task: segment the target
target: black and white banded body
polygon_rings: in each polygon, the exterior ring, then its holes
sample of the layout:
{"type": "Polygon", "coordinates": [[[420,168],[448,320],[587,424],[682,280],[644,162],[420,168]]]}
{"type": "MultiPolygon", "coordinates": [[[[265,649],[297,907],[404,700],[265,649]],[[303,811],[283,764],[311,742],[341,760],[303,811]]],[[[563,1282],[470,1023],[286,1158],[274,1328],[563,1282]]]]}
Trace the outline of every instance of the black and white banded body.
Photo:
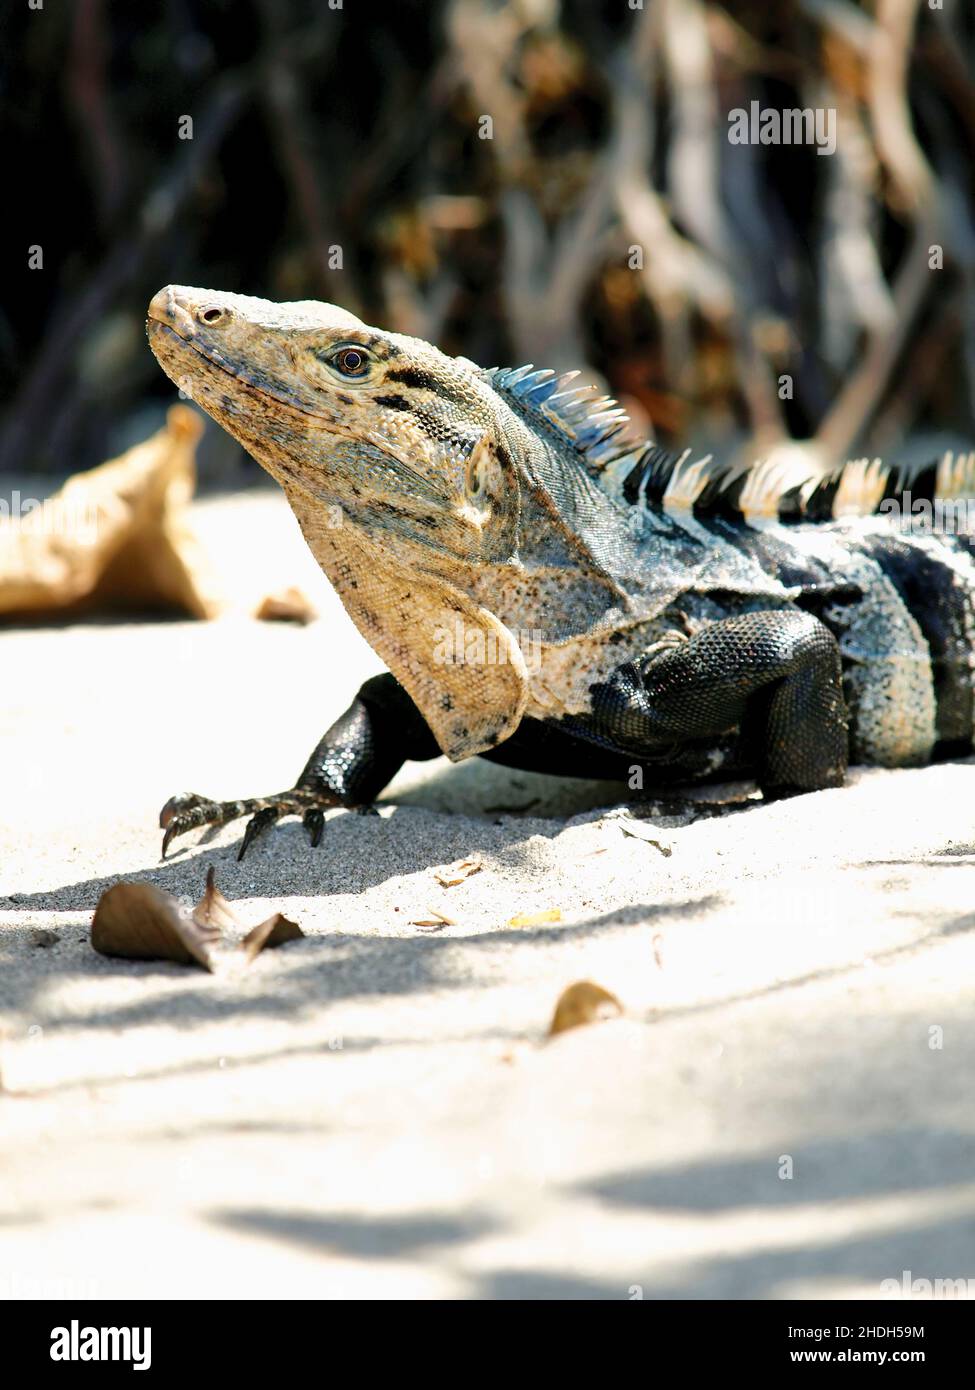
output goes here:
{"type": "Polygon", "coordinates": [[[975,517],[975,504],[966,499],[975,492],[975,457],[946,455],[940,464],[896,477],[876,463],[856,461],[826,480],[783,481],[781,477],[756,473],[728,481],[703,467],[681,486],[680,461],[659,457],[626,488],[628,501],[662,511],[680,527],[737,549],[782,583],[797,604],[815,613],[837,638],[843,664],[843,690],[849,713],[850,761],[885,766],[907,766],[972,752],[975,739],[975,531],[964,530],[975,517]],[[961,529],[952,534],[936,528],[944,523],[961,529]]]}

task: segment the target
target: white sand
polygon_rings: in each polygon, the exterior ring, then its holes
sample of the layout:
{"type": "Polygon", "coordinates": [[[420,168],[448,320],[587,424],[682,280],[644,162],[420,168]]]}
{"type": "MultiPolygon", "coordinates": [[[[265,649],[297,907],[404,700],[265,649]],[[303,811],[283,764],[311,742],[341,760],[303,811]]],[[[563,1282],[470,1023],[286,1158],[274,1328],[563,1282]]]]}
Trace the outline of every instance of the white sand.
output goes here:
{"type": "Polygon", "coordinates": [[[487,1297],[703,1297],[880,1296],[884,1279],[975,1279],[975,1011],[975,770],[969,765],[855,774],[848,788],[682,825],[657,821],[671,856],[620,830],[621,789],[510,773],[483,763],[412,765],[394,783],[380,819],[336,813],[315,852],[296,821],[275,828],[237,865],[240,825],[184,840],[170,863],[159,863],[158,806],[177,789],[232,797],[285,788],[320,734],[378,663],[352,629],[301,545],[282,498],[264,493],[200,506],[200,528],[221,569],[250,596],[297,581],[324,615],[307,630],[256,623],[240,612],[213,623],[107,624],[7,631],[0,638],[3,680],[0,875],[0,1109],[0,1295],[487,1297]],[[120,878],[139,878],[195,898],[209,864],[247,922],[283,907],[310,939],[261,956],[242,981],[222,980],[188,968],[101,959],[86,942],[92,910],[102,891],[120,878]],[[618,994],[627,1016],[542,1041],[560,990],[587,977],[618,994]],[[439,887],[431,869],[476,852],[488,867],[454,888],[439,887]],[[512,929],[515,914],[561,908],[559,925],[512,929]],[[434,909],[457,923],[431,935],[409,925],[434,909]],[[484,810],[533,803],[527,815],[484,810]]]}

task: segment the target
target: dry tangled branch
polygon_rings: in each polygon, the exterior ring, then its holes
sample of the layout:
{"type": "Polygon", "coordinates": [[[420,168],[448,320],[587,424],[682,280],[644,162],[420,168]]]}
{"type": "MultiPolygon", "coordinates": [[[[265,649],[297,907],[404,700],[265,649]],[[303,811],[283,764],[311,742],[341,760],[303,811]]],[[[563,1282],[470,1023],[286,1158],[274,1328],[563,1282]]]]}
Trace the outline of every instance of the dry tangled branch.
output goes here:
{"type": "Polygon", "coordinates": [[[32,170],[39,196],[17,201],[10,216],[25,264],[0,316],[0,380],[6,386],[0,457],[8,470],[81,468],[125,439],[126,422],[162,391],[140,339],[145,300],[161,281],[203,283],[281,298],[330,297],[377,323],[419,334],[486,363],[523,360],[598,373],[656,433],[750,454],[800,446],[824,464],[915,430],[972,437],[975,376],[975,83],[975,14],[957,0],[935,10],[917,0],[806,0],[776,8],[754,0],[654,0],[604,11],[576,0],[409,0],[367,15],[303,0],[253,0],[232,8],[195,0],[150,19],[90,0],[71,9],[22,13],[2,57],[11,186],[32,170]],[[834,152],[821,157],[815,145],[732,141],[730,119],[757,106],[760,113],[808,112],[833,121],[834,152]],[[27,269],[28,248],[42,248],[43,269],[27,269]]]}

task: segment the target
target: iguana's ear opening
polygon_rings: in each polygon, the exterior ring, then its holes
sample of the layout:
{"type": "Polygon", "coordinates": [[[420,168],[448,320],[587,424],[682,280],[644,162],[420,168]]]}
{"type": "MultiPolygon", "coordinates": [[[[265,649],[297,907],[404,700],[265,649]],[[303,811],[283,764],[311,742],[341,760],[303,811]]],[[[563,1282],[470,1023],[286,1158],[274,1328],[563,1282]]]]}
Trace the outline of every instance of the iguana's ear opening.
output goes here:
{"type": "Polygon", "coordinates": [[[294,495],[291,501],[307,541],[356,626],[417,704],[445,756],[457,762],[495,747],[512,734],[521,722],[528,696],[528,677],[524,658],[514,634],[490,612],[453,587],[390,562],[388,555],[351,527],[330,529],[294,495]]]}

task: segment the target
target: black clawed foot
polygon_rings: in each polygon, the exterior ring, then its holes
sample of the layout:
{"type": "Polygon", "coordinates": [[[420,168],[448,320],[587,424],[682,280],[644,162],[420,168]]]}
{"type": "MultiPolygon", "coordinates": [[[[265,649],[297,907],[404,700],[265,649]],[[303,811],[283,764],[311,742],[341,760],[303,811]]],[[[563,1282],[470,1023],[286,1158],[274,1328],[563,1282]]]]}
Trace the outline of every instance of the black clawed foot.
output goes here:
{"type": "Polygon", "coordinates": [[[238,862],[242,861],[248,848],[262,831],[277,821],[283,811],[276,806],[265,806],[253,815],[247,825],[237,858],[238,862]]]}
{"type": "Polygon", "coordinates": [[[287,815],[301,815],[312,832],[313,844],[317,844],[324,822],[324,811],[345,804],[333,792],[298,787],[269,797],[223,802],[217,802],[194,793],[180,794],[170,799],[160,812],[160,825],[165,831],[161,853],[164,859],[173,839],[191,829],[205,826],[218,827],[241,817],[250,816],[238,856],[239,861],[258,835],[268,826],[287,815]]]}
{"type": "MultiPolygon", "coordinates": [[[[303,818],[304,825],[309,834],[311,847],[317,848],[320,843],[324,828],[324,810],[320,807],[314,807],[305,811],[303,818]]],[[[379,810],[370,803],[347,808],[359,815],[379,816],[379,810]]]]}
{"type": "Polygon", "coordinates": [[[323,809],[315,808],[305,812],[303,819],[304,826],[309,834],[311,846],[316,849],[320,842],[325,823],[323,809]]]}

